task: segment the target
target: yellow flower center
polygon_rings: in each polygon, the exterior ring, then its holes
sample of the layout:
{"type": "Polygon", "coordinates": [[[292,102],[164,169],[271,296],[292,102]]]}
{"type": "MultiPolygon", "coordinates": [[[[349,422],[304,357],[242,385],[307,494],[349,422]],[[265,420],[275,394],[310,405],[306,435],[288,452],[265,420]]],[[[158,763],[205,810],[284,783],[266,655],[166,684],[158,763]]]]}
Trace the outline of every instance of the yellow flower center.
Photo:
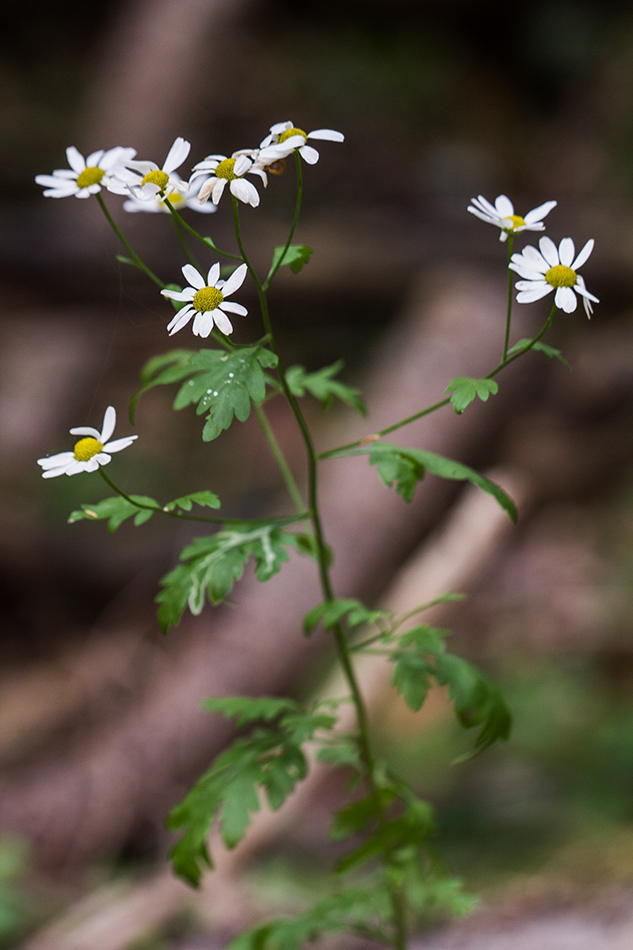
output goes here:
{"type": "Polygon", "coordinates": [[[504,226],[504,230],[513,231],[521,227],[525,227],[526,223],[523,217],[516,215],[512,215],[503,219],[504,226]],[[505,222],[511,222],[510,226],[505,226],[505,222]]]}
{"type": "Polygon", "coordinates": [[[230,181],[236,179],[238,176],[234,173],[235,159],[233,158],[228,158],[219,163],[215,171],[215,176],[218,178],[222,178],[230,181]]]}
{"type": "Polygon", "coordinates": [[[219,289],[207,286],[199,290],[195,295],[192,302],[196,311],[201,312],[211,311],[217,308],[224,299],[223,295],[219,289]]]}
{"type": "Polygon", "coordinates": [[[94,438],[90,437],[86,437],[77,442],[74,448],[74,456],[77,461],[87,461],[102,451],[104,447],[103,444],[94,438]]]}
{"type": "Polygon", "coordinates": [[[169,175],[165,172],[161,170],[155,170],[146,174],[143,178],[141,184],[143,186],[148,183],[156,184],[161,192],[164,190],[168,183],[169,179],[169,175]]]}
{"type": "Polygon", "coordinates": [[[94,184],[99,184],[105,173],[105,170],[95,166],[93,167],[87,167],[77,176],[77,184],[79,188],[86,188],[94,184]]]}
{"type": "Polygon", "coordinates": [[[294,127],[283,132],[279,137],[278,142],[281,143],[293,136],[297,136],[298,135],[303,136],[304,139],[307,139],[307,133],[299,128],[294,127]]]}
{"type": "Polygon", "coordinates": [[[563,287],[573,287],[577,281],[577,276],[575,271],[571,268],[567,266],[559,264],[549,269],[545,274],[545,280],[552,286],[556,288],[563,287]]]}

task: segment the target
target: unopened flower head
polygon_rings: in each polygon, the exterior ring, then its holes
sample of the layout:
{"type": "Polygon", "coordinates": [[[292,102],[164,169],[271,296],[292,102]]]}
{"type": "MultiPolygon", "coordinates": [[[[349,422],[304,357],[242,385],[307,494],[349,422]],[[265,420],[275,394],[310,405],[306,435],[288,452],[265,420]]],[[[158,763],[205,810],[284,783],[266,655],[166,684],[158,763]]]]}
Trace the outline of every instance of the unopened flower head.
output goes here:
{"type": "Polygon", "coordinates": [[[70,168],[66,169],[57,169],[50,175],[37,175],[35,179],[36,183],[45,187],[44,196],[58,198],[73,196],[80,198],[87,198],[105,188],[112,191],[119,192],[113,170],[119,163],[131,161],[137,153],[135,149],[120,146],[106,150],[101,149],[85,157],[72,145],[65,150],[70,168]]]}
{"type": "Polygon", "coordinates": [[[296,149],[302,158],[309,164],[315,164],[319,158],[318,150],[307,144],[307,139],[340,142],[344,142],[344,135],[337,131],[329,129],[320,129],[307,132],[295,126],[290,120],[271,125],[269,133],[261,143],[257,163],[264,166],[271,165],[287,157],[296,149]]]}
{"type": "Polygon", "coordinates": [[[206,279],[192,264],[187,264],[182,267],[182,273],[190,285],[181,291],[162,289],[161,294],[173,300],[187,303],[174,316],[167,328],[171,336],[179,331],[193,318],[193,334],[207,338],[215,325],[223,334],[228,335],[234,331],[226,312],[235,313],[243,316],[247,314],[246,308],[239,304],[225,300],[243,284],[247,271],[247,264],[241,264],[227,280],[220,279],[220,264],[216,263],[209,269],[206,279]]]}
{"type": "Polygon", "coordinates": [[[480,195],[472,199],[472,203],[467,210],[486,222],[501,228],[500,241],[506,241],[509,234],[513,234],[527,230],[532,231],[542,231],[546,228],[542,220],[556,205],[557,201],[549,201],[528,212],[523,216],[515,214],[514,207],[511,201],[504,195],[499,195],[495,200],[494,207],[484,196],[480,195]]]}
{"type": "Polygon", "coordinates": [[[523,278],[514,285],[518,292],[516,300],[520,303],[528,303],[540,299],[555,290],[554,302],[556,307],[568,313],[575,311],[577,304],[576,293],[581,296],[585,312],[589,318],[593,312],[592,303],[600,301],[587,290],[583,278],[577,271],[588,260],[594,245],[594,240],[590,239],[576,256],[574,242],[570,237],[562,239],[558,248],[549,237],[543,236],[539,242],[539,250],[531,246],[526,246],[520,254],[513,254],[509,267],[523,278]]]}
{"type": "Polygon", "coordinates": [[[202,203],[211,198],[214,205],[218,204],[227,184],[232,195],[241,201],[257,208],[260,202],[260,196],[254,185],[243,177],[247,174],[257,174],[266,186],[267,182],[266,174],[262,167],[256,166],[253,161],[254,150],[240,150],[229,157],[217,154],[210,155],[194,166],[190,182],[201,176],[207,176],[198,193],[198,200],[202,203]]]}
{"type": "MultiPolygon", "coordinates": [[[[180,212],[186,209],[190,209],[203,213],[214,213],[217,209],[213,203],[201,203],[198,199],[202,179],[194,184],[189,186],[185,192],[173,190],[167,198],[159,193],[153,199],[145,200],[130,196],[123,204],[123,210],[130,212],[161,213],[171,214],[170,209],[167,205],[166,200],[176,212],[180,212]]],[[[175,179],[180,179],[175,171],[171,177],[175,179]]]]}
{"type": "Polygon", "coordinates": [[[43,478],[52,478],[63,474],[72,475],[82,472],[92,472],[111,462],[111,453],[116,453],[129,446],[138,437],[134,435],[109,442],[114,431],[116,420],[116,410],[110,405],[105,412],[101,432],[90,426],[77,427],[70,430],[70,434],[83,436],[75,445],[74,451],[67,451],[37,460],[43,470],[43,478]]]}
{"type": "Polygon", "coordinates": [[[187,158],[190,150],[190,143],[181,137],[176,137],[169,151],[162,167],[151,161],[130,161],[120,162],[115,173],[132,195],[140,200],[147,200],[154,199],[158,196],[168,197],[174,192],[184,192],[188,190],[188,183],[183,181],[179,176],[173,174],[187,158]]]}

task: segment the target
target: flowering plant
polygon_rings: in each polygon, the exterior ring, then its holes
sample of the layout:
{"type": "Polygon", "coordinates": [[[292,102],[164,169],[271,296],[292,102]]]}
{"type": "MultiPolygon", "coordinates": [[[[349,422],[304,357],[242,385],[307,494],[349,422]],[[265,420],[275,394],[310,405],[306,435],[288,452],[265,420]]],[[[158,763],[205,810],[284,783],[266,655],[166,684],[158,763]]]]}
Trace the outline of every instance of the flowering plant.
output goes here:
{"type": "MultiPolygon", "coordinates": [[[[72,450],[38,460],[45,478],[97,471],[115,495],[95,504],[84,504],[70,515],[70,522],[106,520],[112,531],[130,517],[137,526],[156,516],[198,521],[213,529],[190,542],[160,584],[158,620],[164,633],[177,626],[186,609],[195,614],[226,599],[251,561],[261,582],[277,573],[293,552],[313,559],[322,598],[304,617],[303,634],[311,636],[319,629],[331,633],[350,696],[307,707],[286,698],[221,697],[205,700],[205,709],[233,719],[246,730],[211,765],[169,815],[167,826],[179,835],[170,853],[176,873],[195,886],[213,862],[207,846],[211,829],[218,825],[225,846],[233,849],[244,836],[263,795],[273,809],[279,808],[308,770],[306,745],[317,746],[319,759],[354,774],[350,802],[334,816],[333,835],[352,844],[339,862],[334,891],[294,918],[259,925],[237,939],[235,947],[267,950],[281,946],[293,950],[321,934],[344,929],[404,950],[412,924],[438,905],[454,913],[471,906],[455,881],[442,871],[431,847],[433,810],[377,755],[355,660],[364,653],[380,654],[393,667],[392,684],[413,711],[421,709],[432,681],[447,687],[459,723],[475,731],[473,754],[510,735],[510,712],[498,688],[481,670],[446,649],[447,632],[424,622],[425,603],[403,616],[334,591],[330,571],[332,556],[322,522],[318,474],[322,460],[349,457],[369,461],[384,484],[410,503],[419,482],[428,475],[471,483],[490,495],[513,521],[517,517],[514,502],[498,484],[463,463],[429,451],[396,444],[385,437],[446,406],[461,414],[477,399],[485,401],[498,393],[497,377],[509,364],[535,350],[560,357],[559,352],[541,342],[557,311],[574,312],[579,294],[589,316],[594,297],[577,271],[589,258],[594,242],[589,240],[577,256],[570,237],[556,245],[547,237],[513,254],[514,241],[524,231],[544,231],[543,220],[557,203],[549,200],[520,218],[507,197],[473,199],[468,211],[499,228],[507,244],[508,296],[500,361],[482,377],[451,378],[439,399],[430,406],[412,406],[411,414],[368,436],[366,427],[355,441],[318,453],[300,400],[309,392],[325,404],[336,398],[364,414],[366,409],[356,389],[337,379],[340,362],[314,373],[284,365],[267,293],[281,266],[298,273],[310,261],[311,248],[293,243],[303,192],[302,159],[312,167],[320,157],[308,140],[343,143],[343,134],[327,128],[306,133],[288,121],[272,125],[260,145],[226,155],[213,153],[194,165],[188,182],[176,173],[189,155],[190,143],[178,136],[163,163],[135,160],[135,149],[118,147],[83,157],[72,147],[67,152],[71,170],[36,177],[49,197],[94,197],[130,256],[124,260],[143,271],[177,312],[164,318],[169,336],[187,328],[210,344],[199,350],[176,350],[152,359],[142,372],[142,387],[131,402],[153,387],[180,384],[174,407],[194,406],[206,417],[201,439],[212,442],[236,420],[245,421],[253,408],[286,488],[291,510],[282,516],[238,519],[200,513],[202,509],[220,509],[220,500],[212,490],[197,491],[167,502],[126,492],[103,470],[114,454],[132,445],[136,434],[111,441],[117,415],[110,405],[100,430],[87,425],[69,430],[81,437],[72,450]],[[213,258],[202,270],[190,260],[180,267],[187,286],[168,284],[151,271],[132,248],[104,201],[103,190],[128,197],[122,208],[164,210],[213,258]],[[273,248],[266,277],[258,275],[241,235],[240,204],[259,208],[261,195],[244,176],[255,173],[266,187],[270,172],[277,178],[293,158],[296,172],[296,206],[284,245],[273,248]],[[217,206],[228,182],[237,247],[228,253],[201,235],[180,214],[180,207],[211,200],[217,206]],[[266,398],[285,399],[305,447],[307,490],[304,494],[284,456],[264,407],[266,398]],[[517,302],[533,303],[554,290],[554,303],[539,333],[510,345],[514,273],[519,274],[517,302]],[[235,343],[229,314],[249,317],[245,305],[227,298],[239,292],[248,276],[256,291],[264,334],[254,333],[250,343],[235,343]],[[357,722],[352,733],[336,730],[341,704],[351,701],[357,722]],[[229,263],[223,273],[218,256],[229,263]]],[[[460,595],[447,593],[438,601],[450,601],[460,595]]]]}

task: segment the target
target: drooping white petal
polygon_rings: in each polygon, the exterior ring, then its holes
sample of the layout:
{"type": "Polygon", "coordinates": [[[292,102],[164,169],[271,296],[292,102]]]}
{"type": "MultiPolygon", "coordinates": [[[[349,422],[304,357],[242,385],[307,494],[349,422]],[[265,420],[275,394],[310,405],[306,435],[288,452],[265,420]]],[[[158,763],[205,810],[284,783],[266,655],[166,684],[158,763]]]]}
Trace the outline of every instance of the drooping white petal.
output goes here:
{"type": "Polygon", "coordinates": [[[556,289],[555,300],[555,304],[557,307],[565,312],[570,313],[575,311],[577,306],[577,299],[575,294],[571,288],[567,287],[560,287],[556,289]]]}
{"type": "Polygon", "coordinates": [[[213,311],[206,311],[197,313],[192,328],[193,334],[204,338],[208,337],[212,330],[214,325],[215,310],[213,311]]]}
{"type": "Polygon", "coordinates": [[[223,311],[221,304],[220,306],[213,311],[215,323],[220,331],[226,335],[230,335],[233,331],[233,327],[230,320],[223,311]]]}
{"type": "Polygon", "coordinates": [[[536,286],[529,290],[523,290],[518,293],[516,299],[518,303],[531,303],[547,295],[553,288],[549,285],[544,286],[536,286]]]}
{"type": "Polygon", "coordinates": [[[166,328],[171,336],[185,326],[196,312],[191,305],[187,305],[176,313],[166,328]]]}
{"type": "Polygon", "coordinates": [[[329,129],[318,129],[308,133],[308,138],[319,140],[324,140],[329,141],[340,142],[344,142],[344,135],[337,131],[329,129]]]}
{"type": "Polygon", "coordinates": [[[242,316],[246,316],[248,312],[246,308],[242,305],[232,301],[225,300],[220,304],[220,308],[225,311],[235,313],[242,316]]]}
{"type": "Polygon", "coordinates": [[[241,201],[255,207],[259,205],[260,201],[260,197],[254,185],[242,178],[238,178],[230,181],[230,189],[232,194],[241,201]]]}
{"type": "Polygon", "coordinates": [[[74,458],[74,453],[70,451],[65,451],[60,453],[37,460],[37,463],[45,470],[62,467],[70,463],[74,458]]]}
{"type": "Polygon", "coordinates": [[[304,145],[298,149],[300,155],[308,164],[313,165],[317,163],[319,159],[319,154],[317,150],[308,145],[304,145]]]}
{"type": "Polygon", "coordinates": [[[129,446],[139,436],[134,435],[132,436],[124,437],[105,444],[103,449],[109,453],[115,453],[129,446]]]}

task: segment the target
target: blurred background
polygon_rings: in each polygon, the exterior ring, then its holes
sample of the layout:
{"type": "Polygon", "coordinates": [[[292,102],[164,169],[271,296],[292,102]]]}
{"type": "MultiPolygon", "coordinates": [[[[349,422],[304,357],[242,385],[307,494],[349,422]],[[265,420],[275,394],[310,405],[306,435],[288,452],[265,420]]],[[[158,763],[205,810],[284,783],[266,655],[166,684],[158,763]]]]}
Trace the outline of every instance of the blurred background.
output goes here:
{"type": "MultiPolygon", "coordinates": [[[[518,214],[554,198],[559,204],[545,221],[550,237],[597,242],[582,275],[600,302],[590,323],[582,311],[558,316],[549,338],[572,367],[533,353],[500,379],[500,395],[458,417],[449,409],[397,434],[395,441],[441,451],[498,477],[518,497],[520,524],[501,526],[458,487],[423,483],[409,508],[358,463],[323,466],[325,517],[338,551],[335,576],[338,594],[403,605],[405,576],[427,591],[418,563],[469,598],[434,618],[454,631],[451,648],[485,667],[502,686],[516,719],[510,743],[464,765],[450,765],[468,747],[440,690],[416,718],[380,682],[366,683],[382,749],[439,812],[438,847],[451,871],[464,878],[499,926],[528,926],[539,913],[583,913],[606,929],[595,939],[610,947],[608,928],[624,925],[633,885],[633,306],[633,10],[624,0],[533,0],[529,7],[470,0],[104,0],[99,5],[5,1],[5,39],[0,56],[3,201],[0,211],[3,311],[0,320],[0,827],[0,946],[194,948],[214,947],[243,924],[306,899],[328,867],[327,814],[343,792],[335,775],[228,871],[195,899],[165,872],[164,816],[229,737],[226,725],[198,709],[203,697],[216,693],[313,693],[330,667],[326,638],[305,642],[297,632],[301,614],[319,600],[307,568],[294,562],[266,588],[246,576],[229,607],[206,611],[163,638],[156,626],[153,597],[190,534],[167,520],[108,534],[104,523],[67,525],[69,511],[109,493],[91,474],[43,482],[34,460],[72,447],[71,426],[100,424],[107,404],[118,407],[118,436],[138,432],[138,442],[110,466],[121,488],[166,500],[205,487],[219,493],[227,516],[280,511],[276,475],[255,424],[237,424],[216,443],[201,444],[202,419],[190,410],[171,412],[174,390],[154,390],[141,400],[133,428],[125,413],[144,361],[175,346],[193,346],[188,330],[171,342],[164,330],[171,310],[140,273],[116,260],[121,249],[95,201],[43,199],[34,175],[65,167],[67,145],[83,153],[123,144],[161,165],[177,134],[193,142],[184,174],[206,155],[257,146],[275,121],[345,132],[345,144],[318,143],[320,162],[304,169],[305,199],[297,239],[315,250],[301,274],[280,273],[270,297],[285,361],[315,369],[344,357],[344,380],[363,389],[371,412],[368,423],[345,410],[306,404],[321,449],[360,437],[440,398],[450,377],[485,373],[501,355],[506,287],[505,250],[494,229],[465,212],[472,196],[510,195],[518,214]]],[[[271,179],[259,209],[243,208],[244,235],[256,266],[265,268],[274,244],[283,244],[293,208],[293,173],[271,179]]],[[[165,281],[178,281],[183,260],[166,218],[124,212],[117,196],[106,196],[113,215],[137,251],[165,281]]],[[[187,219],[222,247],[233,247],[230,207],[226,198],[215,214],[187,219]]],[[[270,415],[299,479],[303,477],[302,447],[288,417],[271,402],[270,415]]],[[[515,307],[513,335],[527,336],[543,324],[549,304],[515,307]]],[[[240,341],[258,337],[249,317],[235,329],[240,341]]],[[[246,287],[240,299],[256,315],[257,299],[246,287]]]]}

